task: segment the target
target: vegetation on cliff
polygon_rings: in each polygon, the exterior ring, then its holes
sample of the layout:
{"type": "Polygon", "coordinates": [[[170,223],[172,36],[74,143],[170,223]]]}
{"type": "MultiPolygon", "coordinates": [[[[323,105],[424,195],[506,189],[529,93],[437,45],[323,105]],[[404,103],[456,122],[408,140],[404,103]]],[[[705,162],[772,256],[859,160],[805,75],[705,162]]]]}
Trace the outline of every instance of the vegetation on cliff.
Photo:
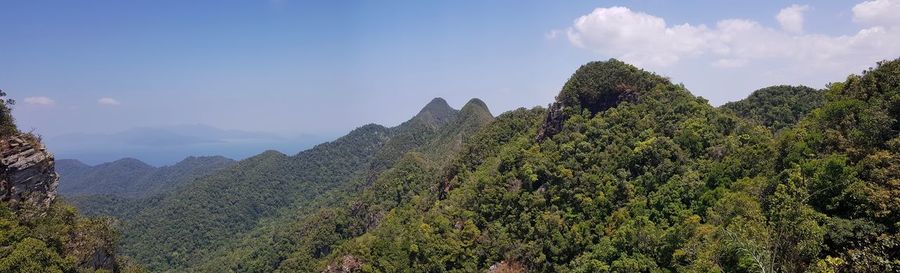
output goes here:
{"type": "Polygon", "coordinates": [[[142,272],[141,268],[127,258],[117,255],[117,234],[113,227],[113,220],[106,218],[86,218],[79,215],[76,210],[56,199],[57,176],[54,170],[54,160],[52,154],[46,151],[39,138],[31,134],[19,132],[13,121],[9,100],[3,100],[5,93],[0,92],[0,129],[3,134],[0,138],[0,209],[0,272],[41,272],[142,272]]]}

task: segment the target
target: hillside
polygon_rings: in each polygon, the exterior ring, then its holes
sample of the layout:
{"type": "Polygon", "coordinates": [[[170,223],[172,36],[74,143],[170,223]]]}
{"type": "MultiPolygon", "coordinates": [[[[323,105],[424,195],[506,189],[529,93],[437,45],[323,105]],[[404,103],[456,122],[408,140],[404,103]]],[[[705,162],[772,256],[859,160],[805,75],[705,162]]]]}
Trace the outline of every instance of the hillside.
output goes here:
{"type": "Polygon", "coordinates": [[[365,187],[383,171],[402,158],[404,154],[426,144],[456,120],[458,111],[449,107],[443,99],[435,99],[410,120],[396,127],[388,128],[378,125],[363,126],[336,140],[290,156],[271,151],[240,161],[235,165],[199,179],[170,195],[165,196],[155,205],[137,213],[123,224],[123,249],[155,270],[185,267],[201,263],[211,250],[233,244],[240,234],[253,231],[265,220],[280,217],[303,217],[287,216],[295,209],[303,211],[326,193],[365,187]]]}
{"type": "Polygon", "coordinates": [[[815,109],[821,106],[825,100],[824,92],[803,86],[790,86],[782,85],[763,88],[755,91],[748,97],[739,101],[727,103],[721,106],[721,108],[733,112],[739,116],[759,123],[767,127],[776,132],[794,125],[815,109]]]}
{"type": "MultiPolygon", "coordinates": [[[[469,138],[493,121],[493,117],[482,101],[473,99],[460,109],[457,116],[451,119],[428,139],[402,155],[390,168],[377,174],[368,173],[357,175],[354,183],[325,194],[305,207],[297,207],[280,216],[265,222],[233,245],[222,247],[207,261],[194,267],[197,271],[214,272],[220,271],[269,272],[277,269],[279,264],[293,265],[293,271],[314,271],[319,265],[315,262],[331,253],[332,246],[379,226],[382,218],[392,209],[439,190],[440,181],[438,172],[461,147],[461,141],[469,138]],[[447,139],[458,139],[460,142],[443,141],[447,139]]],[[[437,195],[430,194],[433,201],[437,195]]]]}
{"type": "MultiPolygon", "coordinates": [[[[673,272],[891,272],[900,269],[897,187],[900,176],[900,135],[900,60],[888,62],[828,88],[825,102],[775,138],[755,120],[743,120],[714,107],[661,77],[613,60],[587,64],[575,72],[545,116],[538,120],[522,113],[505,113],[471,140],[447,173],[446,197],[436,202],[409,202],[390,211],[375,229],[331,247],[331,253],[317,263],[317,271],[333,272],[673,272]],[[523,127],[509,124],[535,124],[523,127]]],[[[301,263],[281,263],[280,272],[304,271],[301,263]]],[[[424,198],[435,193],[425,191],[417,197],[424,198]]]]}
{"type": "MultiPolygon", "coordinates": [[[[667,78],[614,59],[582,65],[572,75],[549,108],[517,109],[494,117],[483,102],[474,98],[457,111],[440,98],[432,101],[410,120],[391,128],[372,124],[357,128],[345,136],[291,156],[269,151],[197,178],[175,190],[141,199],[128,209],[110,209],[103,213],[121,217],[122,249],[153,271],[206,272],[892,272],[900,269],[900,125],[900,60],[888,61],[820,91],[804,87],[775,86],[758,90],[746,99],[717,108],[667,78]]],[[[81,174],[87,166],[70,161],[66,167],[81,174]]],[[[127,161],[137,171],[145,168],[127,161]]]]}
{"type": "Polygon", "coordinates": [[[61,176],[59,192],[66,196],[107,195],[134,198],[145,197],[164,192],[195,179],[232,165],[236,161],[219,156],[195,157],[191,156],[171,166],[153,167],[137,159],[126,158],[94,166],[90,166],[76,160],[67,159],[59,160],[57,169],[61,176]]]}

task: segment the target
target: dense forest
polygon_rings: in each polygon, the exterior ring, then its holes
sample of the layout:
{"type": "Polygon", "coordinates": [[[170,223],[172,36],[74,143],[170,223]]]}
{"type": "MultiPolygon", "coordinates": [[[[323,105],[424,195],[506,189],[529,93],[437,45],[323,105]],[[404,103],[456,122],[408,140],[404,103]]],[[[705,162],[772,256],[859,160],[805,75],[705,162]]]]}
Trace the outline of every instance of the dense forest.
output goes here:
{"type": "MultiPolygon", "coordinates": [[[[165,177],[148,184],[180,182],[149,195],[85,195],[71,199],[94,214],[118,217],[119,248],[138,263],[157,272],[853,272],[900,272],[900,60],[882,62],[858,75],[851,75],[820,90],[799,86],[776,86],[760,89],[743,100],[716,107],[667,78],[613,59],[585,64],[575,71],[549,107],[521,108],[494,117],[483,102],[475,98],[456,111],[442,99],[434,99],[409,121],[392,128],[372,124],[359,127],[345,136],[294,155],[270,151],[197,175],[165,177]]],[[[31,229],[0,239],[4,246],[42,229],[31,229]]],[[[125,179],[102,177],[102,173],[90,177],[107,184],[125,179]]],[[[91,189],[89,178],[82,189],[91,189]]]]}
{"type": "MultiPolygon", "coordinates": [[[[900,269],[898,186],[900,182],[900,156],[897,119],[900,114],[900,61],[879,63],[877,67],[828,86],[821,104],[812,99],[800,99],[805,105],[792,105],[798,98],[816,97],[816,91],[805,88],[775,87],[762,90],[747,100],[717,109],[670,80],[614,60],[585,64],[570,78],[549,110],[519,110],[502,115],[469,141],[466,148],[438,179],[400,178],[404,182],[442,183],[441,191],[412,192],[363,234],[327,248],[316,266],[297,263],[289,258],[279,263],[279,271],[442,272],[475,272],[490,269],[494,272],[891,272],[900,269]],[[759,109],[776,109],[771,116],[759,109]]],[[[313,225],[305,233],[318,234],[330,225],[313,225]]]]}
{"type": "Polygon", "coordinates": [[[144,197],[170,191],[197,178],[205,176],[234,164],[234,160],[220,156],[191,156],[170,166],[154,167],[134,158],[126,158],[94,166],[90,166],[77,160],[69,159],[58,160],[56,166],[57,172],[61,173],[60,193],[69,196],[75,196],[101,194],[125,197],[144,197]]]}
{"type": "Polygon", "coordinates": [[[12,111],[13,100],[6,99],[6,93],[0,90],[0,153],[2,160],[0,171],[0,262],[0,272],[50,273],[77,272],[145,272],[142,268],[130,259],[119,255],[117,243],[118,234],[111,218],[87,218],[81,215],[72,207],[54,198],[56,194],[52,155],[44,152],[40,137],[32,133],[19,131],[14,122],[12,111]],[[48,168],[51,175],[47,176],[44,168],[48,168]],[[23,153],[21,147],[27,147],[23,153]]]}

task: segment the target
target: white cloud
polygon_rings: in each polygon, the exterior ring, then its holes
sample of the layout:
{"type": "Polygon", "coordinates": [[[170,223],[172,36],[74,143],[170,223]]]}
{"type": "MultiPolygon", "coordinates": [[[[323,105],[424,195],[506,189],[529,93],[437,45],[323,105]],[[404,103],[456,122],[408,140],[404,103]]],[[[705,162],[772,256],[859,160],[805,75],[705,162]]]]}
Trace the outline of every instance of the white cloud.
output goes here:
{"type": "Polygon", "coordinates": [[[117,100],[112,98],[106,97],[102,98],[101,98],[98,100],[98,104],[103,105],[114,106],[122,104],[117,100]]]}
{"type": "Polygon", "coordinates": [[[614,57],[642,66],[668,67],[690,57],[705,60],[714,67],[740,67],[762,61],[789,61],[788,65],[818,68],[870,65],[879,60],[897,57],[900,53],[900,27],[896,25],[875,25],[862,29],[851,35],[836,36],[816,34],[798,34],[802,27],[802,11],[808,8],[804,6],[792,6],[783,10],[778,17],[785,17],[782,23],[785,30],[766,27],[755,21],[740,19],[728,19],[719,21],[714,27],[687,24],[670,25],[662,18],[622,7],[600,8],[577,19],[567,32],[568,38],[574,46],[589,49],[605,56],[614,57]],[[789,15],[779,16],[788,13],[797,13],[800,17],[789,15]]]}
{"type": "Polygon", "coordinates": [[[55,105],[56,102],[52,99],[48,97],[43,96],[39,96],[37,97],[27,97],[23,100],[28,104],[35,105],[52,106],[55,105]]]}
{"type": "Polygon", "coordinates": [[[632,11],[626,7],[596,8],[592,13],[576,19],[574,25],[568,29],[567,33],[570,41],[575,46],[593,50],[602,53],[616,55],[624,59],[645,64],[664,66],[677,62],[684,56],[698,54],[706,41],[706,33],[710,32],[703,26],[692,26],[687,24],[668,27],[665,21],[661,18],[644,13],[632,11]]]}
{"type": "Polygon", "coordinates": [[[887,25],[900,26],[900,0],[874,0],[872,1],[866,1],[856,5],[852,8],[854,21],[871,25],[887,25]]]}
{"type": "Polygon", "coordinates": [[[803,32],[804,17],[803,13],[810,8],[806,5],[797,5],[795,4],[781,10],[776,16],[776,18],[783,30],[793,33],[799,33],[803,32]]]}

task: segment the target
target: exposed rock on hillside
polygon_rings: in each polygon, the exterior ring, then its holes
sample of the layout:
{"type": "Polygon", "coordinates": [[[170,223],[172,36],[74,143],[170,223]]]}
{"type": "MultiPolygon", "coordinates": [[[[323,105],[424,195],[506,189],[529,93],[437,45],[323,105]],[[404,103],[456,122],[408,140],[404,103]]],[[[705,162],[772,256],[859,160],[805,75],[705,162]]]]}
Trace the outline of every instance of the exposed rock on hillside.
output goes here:
{"type": "Polygon", "coordinates": [[[54,158],[39,141],[28,135],[17,135],[0,140],[0,179],[0,201],[10,201],[10,205],[14,208],[25,206],[32,206],[42,209],[47,208],[56,197],[59,178],[54,169],[54,158]]]}
{"type": "Polygon", "coordinates": [[[346,255],[338,262],[334,264],[328,266],[322,273],[344,273],[361,272],[363,262],[355,256],[350,255],[346,255]]]}
{"type": "Polygon", "coordinates": [[[501,261],[493,265],[489,268],[488,273],[521,273],[526,272],[524,267],[520,264],[516,262],[501,261]]]}
{"type": "Polygon", "coordinates": [[[670,84],[669,80],[656,74],[639,69],[635,67],[614,59],[603,62],[591,62],[582,66],[571,76],[562,89],[555,102],[551,104],[545,122],[539,129],[537,139],[539,141],[558,133],[562,128],[563,121],[570,115],[579,113],[583,110],[587,110],[594,114],[604,111],[617,105],[622,102],[629,102],[634,103],[638,101],[641,92],[651,89],[660,84],[670,84]]]}

